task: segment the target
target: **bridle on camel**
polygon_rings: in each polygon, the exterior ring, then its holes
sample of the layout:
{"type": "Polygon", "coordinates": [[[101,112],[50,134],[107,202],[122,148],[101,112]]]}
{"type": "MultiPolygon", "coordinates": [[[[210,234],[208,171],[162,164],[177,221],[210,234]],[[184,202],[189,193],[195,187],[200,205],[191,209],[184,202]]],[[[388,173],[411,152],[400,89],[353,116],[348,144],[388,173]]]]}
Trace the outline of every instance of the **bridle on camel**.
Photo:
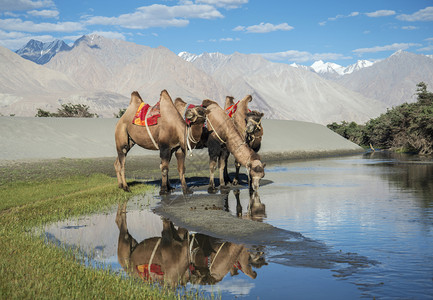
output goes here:
{"type": "MultiPolygon", "coordinates": [[[[193,151],[199,141],[196,141],[193,137],[191,133],[191,128],[190,124],[196,121],[198,117],[195,114],[195,118],[189,122],[189,124],[186,122],[186,132],[185,137],[188,151],[190,152],[190,156],[193,156],[193,151]],[[192,149],[190,142],[190,141],[195,144],[194,149],[192,149]]],[[[186,114],[187,111],[190,105],[187,103],[185,107],[185,109],[183,115],[184,120],[186,121],[186,114]]]]}

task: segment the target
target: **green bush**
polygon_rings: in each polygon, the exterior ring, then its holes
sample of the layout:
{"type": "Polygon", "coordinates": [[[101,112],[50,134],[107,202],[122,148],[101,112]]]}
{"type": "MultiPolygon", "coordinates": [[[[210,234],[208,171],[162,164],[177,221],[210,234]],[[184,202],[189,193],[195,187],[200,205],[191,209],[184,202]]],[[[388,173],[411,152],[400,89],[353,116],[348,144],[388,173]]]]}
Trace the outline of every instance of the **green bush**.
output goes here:
{"type": "Polygon", "coordinates": [[[421,154],[429,155],[433,154],[433,93],[426,90],[427,86],[424,82],[420,82],[417,86],[417,102],[409,104],[405,103],[387,110],[387,112],[374,119],[369,120],[365,125],[359,125],[354,122],[349,123],[344,121],[340,124],[334,123],[327,125],[327,127],[353,142],[366,147],[370,145],[381,148],[409,152],[415,152],[421,154]]]}

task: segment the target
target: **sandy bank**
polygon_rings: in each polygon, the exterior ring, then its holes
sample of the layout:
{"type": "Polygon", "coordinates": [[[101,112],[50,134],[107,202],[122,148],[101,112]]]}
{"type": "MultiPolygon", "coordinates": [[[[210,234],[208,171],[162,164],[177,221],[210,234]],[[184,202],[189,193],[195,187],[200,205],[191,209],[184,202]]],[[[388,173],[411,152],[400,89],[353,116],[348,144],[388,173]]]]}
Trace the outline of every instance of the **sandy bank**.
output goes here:
{"type": "MultiPolygon", "coordinates": [[[[22,160],[68,158],[85,158],[112,157],[116,156],[114,136],[114,129],[118,119],[42,118],[4,117],[0,117],[0,160],[22,160]]],[[[264,137],[261,151],[261,155],[270,159],[297,158],[362,152],[361,148],[355,144],[343,138],[322,125],[307,122],[274,120],[263,120],[264,132],[264,137]]],[[[132,149],[128,155],[159,155],[154,151],[149,151],[136,146],[132,149]]]]}

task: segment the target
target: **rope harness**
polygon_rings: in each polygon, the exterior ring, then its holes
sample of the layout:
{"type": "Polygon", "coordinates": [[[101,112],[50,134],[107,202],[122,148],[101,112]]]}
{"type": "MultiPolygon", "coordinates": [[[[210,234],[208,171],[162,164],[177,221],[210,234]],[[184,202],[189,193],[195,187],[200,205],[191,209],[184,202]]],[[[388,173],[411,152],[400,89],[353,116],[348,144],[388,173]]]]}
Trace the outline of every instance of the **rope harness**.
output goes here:
{"type": "Polygon", "coordinates": [[[159,150],[159,148],[153,137],[151,133],[148,125],[147,122],[148,115],[150,111],[150,109],[148,109],[148,110],[145,117],[145,126],[147,130],[147,132],[150,138],[157,150],[159,150]]]}
{"type": "Polygon", "coordinates": [[[213,126],[209,118],[206,116],[207,123],[209,124],[212,130],[220,141],[221,141],[221,143],[225,144],[225,143],[218,134],[217,132],[213,126]]]}

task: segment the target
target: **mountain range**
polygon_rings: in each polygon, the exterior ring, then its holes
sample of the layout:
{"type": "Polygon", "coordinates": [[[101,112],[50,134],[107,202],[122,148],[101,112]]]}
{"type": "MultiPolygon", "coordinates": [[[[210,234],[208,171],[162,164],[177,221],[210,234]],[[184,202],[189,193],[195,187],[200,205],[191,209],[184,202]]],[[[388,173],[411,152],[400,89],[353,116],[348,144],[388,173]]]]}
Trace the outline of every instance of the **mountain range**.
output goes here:
{"type": "Polygon", "coordinates": [[[344,67],[332,63],[316,62],[311,67],[270,62],[259,55],[235,53],[231,55],[216,53],[206,53],[196,55],[184,52],[177,55],[165,47],[152,48],[120,40],[109,39],[96,35],[82,36],[70,47],[60,41],[49,43],[31,41],[15,53],[0,46],[0,115],[34,116],[38,108],[54,111],[62,104],[70,102],[89,105],[91,111],[103,117],[111,117],[121,108],[127,107],[130,93],[135,90],[139,91],[145,101],[151,104],[156,102],[162,89],[167,89],[173,98],[180,97],[189,102],[200,103],[202,99],[209,98],[223,104],[227,94],[239,99],[250,93],[253,97],[250,107],[265,112],[266,118],[291,119],[326,124],[335,121],[350,121],[363,122],[385,111],[389,107],[408,101],[414,101],[413,96],[418,82],[424,81],[430,88],[433,84],[433,58],[406,52],[399,52],[380,62],[359,61],[356,65],[344,67]]]}

